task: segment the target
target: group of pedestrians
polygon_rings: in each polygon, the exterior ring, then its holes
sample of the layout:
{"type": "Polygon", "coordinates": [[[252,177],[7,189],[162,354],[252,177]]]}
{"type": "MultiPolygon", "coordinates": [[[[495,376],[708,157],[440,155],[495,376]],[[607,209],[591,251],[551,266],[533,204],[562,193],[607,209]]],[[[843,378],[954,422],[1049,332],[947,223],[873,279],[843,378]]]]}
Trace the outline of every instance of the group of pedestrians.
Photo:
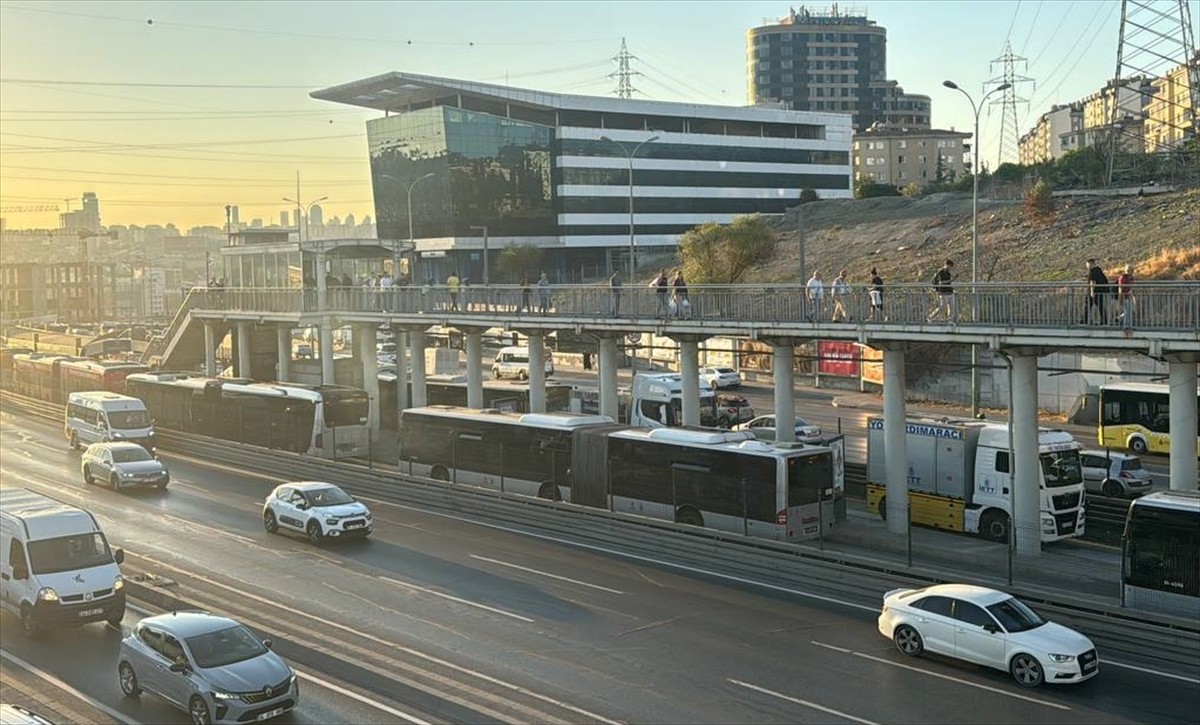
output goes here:
{"type": "MultiPolygon", "coordinates": [[[[536,284],[538,297],[538,312],[543,315],[548,314],[551,302],[551,285],[547,273],[542,271],[536,284]]],[[[517,310],[518,314],[525,312],[533,312],[532,302],[533,294],[532,286],[529,275],[525,274],[521,279],[521,302],[517,310]]]]}
{"type": "Polygon", "coordinates": [[[1130,263],[1126,265],[1113,284],[1095,259],[1087,259],[1087,271],[1086,278],[1088,285],[1084,309],[1080,324],[1110,325],[1119,323],[1128,328],[1133,326],[1136,301],[1133,287],[1134,283],[1133,267],[1130,263]],[[1111,310],[1107,302],[1111,296],[1115,304],[1111,310]]]}
{"type": "MultiPolygon", "coordinates": [[[[853,322],[853,316],[848,310],[853,290],[849,280],[849,270],[841,269],[835,278],[828,285],[822,280],[819,269],[815,269],[805,286],[804,300],[805,304],[804,317],[811,322],[823,321],[827,310],[826,297],[831,301],[828,306],[832,311],[829,322],[853,322]]],[[[872,267],[869,272],[867,321],[886,321],[883,309],[883,280],[876,267],[872,267]]]]}

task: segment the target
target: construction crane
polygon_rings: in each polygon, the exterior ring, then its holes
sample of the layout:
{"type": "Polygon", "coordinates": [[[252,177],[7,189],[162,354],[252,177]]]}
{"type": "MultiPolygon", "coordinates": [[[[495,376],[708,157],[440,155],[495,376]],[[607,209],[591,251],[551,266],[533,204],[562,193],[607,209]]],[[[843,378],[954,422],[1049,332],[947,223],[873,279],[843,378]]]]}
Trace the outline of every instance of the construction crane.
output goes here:
{"type": "Polygon", "coordinates": [[[0,213],[12,213],[58,211],[59,207],[56,205],[33,205],[31,206],[18,206],[0,207],[0,213]]]}

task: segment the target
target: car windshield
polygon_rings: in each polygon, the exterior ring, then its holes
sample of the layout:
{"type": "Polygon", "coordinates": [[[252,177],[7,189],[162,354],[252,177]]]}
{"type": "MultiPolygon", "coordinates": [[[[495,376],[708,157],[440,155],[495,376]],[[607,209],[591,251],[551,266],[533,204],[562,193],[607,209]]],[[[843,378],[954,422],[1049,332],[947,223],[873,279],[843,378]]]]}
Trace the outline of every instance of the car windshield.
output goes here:
{"type": "Polygon", "coordinates": [[[353,503],[354,499],[339,488],[332,487],[309,490],[305,495],[308,500],[313,507],[339,505],[353,503]]]}
{"type": "Polygon", "coordinates": [[[151,455],[144,449],[139,446],[135,448],[121,448],[112,450],[113,461],[117,463],[152,460],[151,455]]]}
{"type": "Polygon", "coordinates": [[[731,374],[736,373],[736,370],[729,368],[717,368],[716,371],[721,374],[731,374]]]}
{"type": "Polygon", "coordinates": [[[129,410],[125,411],[110,411],[107,415],[111,427],[115,429],[121,429],[126,430],[131,429],[146,428],[151,425],[148,413],[144,410],[129,410]]]}
{"type": "Polygon", "coordinates": [[[46,574],[90,568],[111,563],[113,559],[104,535],[99,532],[89,532],[67,536],[30,542],[28,550],[32,571],[38,574],[46,574]]]}
{"type": "Polygon", "coordinates": [[[1047,622],[1025,604],[1016,598],[1011,597],[985,608],[1001,623],[1005,630],[1011,633],[1027,631],[1043,625],[1047,622]]]}
{"type": "Polygon", "coordinates": [[[227,628],[187,638],[185,641],[198,667],[203,669],[220,667],[259,657],[268,651],[263,642],[242,625],[235,625],[227,628]]]}

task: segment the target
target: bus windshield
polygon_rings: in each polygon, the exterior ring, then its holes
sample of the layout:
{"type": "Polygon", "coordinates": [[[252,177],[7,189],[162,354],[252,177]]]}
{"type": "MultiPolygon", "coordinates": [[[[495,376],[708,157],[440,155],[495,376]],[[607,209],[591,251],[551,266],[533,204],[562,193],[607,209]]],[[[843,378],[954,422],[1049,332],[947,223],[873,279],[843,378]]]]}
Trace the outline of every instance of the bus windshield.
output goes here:
{"type": "Polygon", "coordinates": [[[824,489],[833,487],[833,462],[832,453],[823,453],[792,457],[788,459],[788,507],[791,508],[818,503],[824,489]]]}
{"type": "Polygon", "coordinates": [[[109,411],[107,414],[110,426],[114,429],[123,430],[138,429],[150,427],[151,423],[148,413],[144,410],[125,410],[123,411],[109,411]]]}
{"type": "Polygon", "coordinates": [[[1155,590],[1171,592],[1196,597],[1200,595],[1200,522],[1194,512],[1138,505],[1131,507],[1125,539],[1125,579],[1128,584],[1155,590]]]}
{"type": "Polygon", "coordinates": [[[1082,484],[1083,479],[1081,462],[1077,450],[1069,450],[1065,451],[1055,451],[1041,454],[1040,459],[1046,487],[1051,488],[1082,484]]]}
{"type": "Polygon", "coordinates": [[[351,390],[349,391],[324,391],[324,416],[325,426],[330,428],[344,426],[364,425],[368,422],[369,398],[366,392],[361,390],[351,390]]]}

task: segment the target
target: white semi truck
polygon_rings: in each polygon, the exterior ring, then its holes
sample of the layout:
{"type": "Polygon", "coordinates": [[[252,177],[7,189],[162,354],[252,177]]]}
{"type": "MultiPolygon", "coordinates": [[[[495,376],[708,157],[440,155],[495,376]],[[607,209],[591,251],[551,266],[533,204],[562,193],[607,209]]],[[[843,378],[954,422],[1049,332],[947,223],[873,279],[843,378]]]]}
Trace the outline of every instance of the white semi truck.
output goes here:
{"type": "MultiPolygon", "coordinates": [[[[635,374],[630,393],[632,397],[631,404],[627,406],[630,425],[647,428],[678,427],[683,425],[682,404],[683,383],[680,375],[672,373],[635,374]]],[[[714,392],[709,388],[702,387],[698,379],[693,384],[697,388],[700,411],[700,426],[717,427],[718,421],[714,392]]]]}
{"type": "MultiPolygon", "coordinates": [[[[1008,541],[1012,518],[1013,466],[1008,425],[969,420],[937,419],[909,419],[906,423],[908,468],[907,475],[912,523],[975,534],[997,541],[1008,541]]],[[[1040,529],[1043,543],[1081,535],[1084,529],[1084,489],[1078,443],[1065,431],[1040,428],[1038,433],[1040,529]]],[[[886,518],[886,479],[883,417],[868,418],[868,506],[870,511],[886,518]]]]}

